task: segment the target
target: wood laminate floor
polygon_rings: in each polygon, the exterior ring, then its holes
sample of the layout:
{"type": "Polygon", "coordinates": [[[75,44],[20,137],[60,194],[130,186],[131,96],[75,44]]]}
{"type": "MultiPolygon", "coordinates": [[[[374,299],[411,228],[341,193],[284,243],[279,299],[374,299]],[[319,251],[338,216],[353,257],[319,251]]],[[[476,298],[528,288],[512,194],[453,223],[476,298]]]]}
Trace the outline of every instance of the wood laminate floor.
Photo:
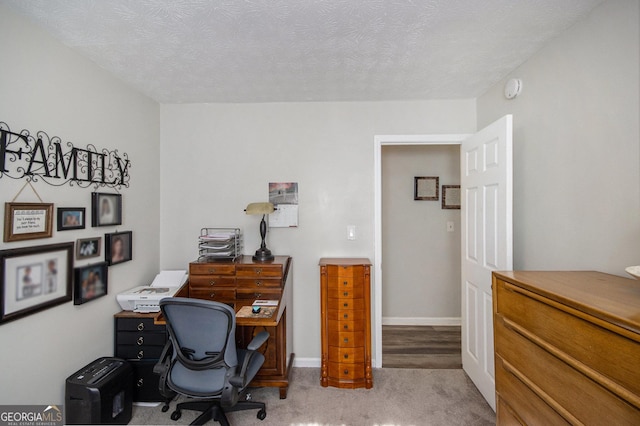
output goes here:
{"type": "Polygon", "coordinates": [[[461,326],[382,326],[382,366],[390,368],[462,369],[461,356],[461,326]]]}

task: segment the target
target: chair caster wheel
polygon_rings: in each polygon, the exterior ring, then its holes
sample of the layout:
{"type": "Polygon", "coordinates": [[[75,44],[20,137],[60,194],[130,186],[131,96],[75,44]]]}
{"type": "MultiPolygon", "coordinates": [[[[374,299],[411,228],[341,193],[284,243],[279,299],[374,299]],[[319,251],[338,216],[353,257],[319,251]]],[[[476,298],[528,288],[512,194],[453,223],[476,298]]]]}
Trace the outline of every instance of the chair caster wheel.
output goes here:
{"type": "Polygon", "coordinates": [[[172,420],[177,421],[181,416],[181,411],[177,411],[177,410],[173,412],[170,417],[172,420]]]}
{"type": "Polygon", "coordinates": [[[168,404],[166,405],[164,405],[161,410],[163,412],[167,412],[169,409],[170,408],[168,404]]]}
{"type": "Polygon", "coordinates": [[[257,413],[257,418],[260,420],[264,420],[266,417],[266,410],[262,409],[257,413]]]}

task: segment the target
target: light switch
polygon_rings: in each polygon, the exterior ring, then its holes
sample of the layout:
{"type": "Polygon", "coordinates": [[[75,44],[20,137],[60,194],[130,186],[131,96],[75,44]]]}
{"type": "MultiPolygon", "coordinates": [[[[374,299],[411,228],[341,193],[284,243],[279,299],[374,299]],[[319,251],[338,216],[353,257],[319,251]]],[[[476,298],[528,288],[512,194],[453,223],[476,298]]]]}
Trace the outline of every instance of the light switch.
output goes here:
{"type": "Polygon", "coordinates": [[[347,239],[350,240],[356,240],[356,226],[354,225],[348,225],[347,228],[347,239]]]}
{"type": "Polygon", "coordinates": [[[447,224],[447,231],[450,232],[454,232],[454,222],[452,221],[448,221],[447,224]]]}

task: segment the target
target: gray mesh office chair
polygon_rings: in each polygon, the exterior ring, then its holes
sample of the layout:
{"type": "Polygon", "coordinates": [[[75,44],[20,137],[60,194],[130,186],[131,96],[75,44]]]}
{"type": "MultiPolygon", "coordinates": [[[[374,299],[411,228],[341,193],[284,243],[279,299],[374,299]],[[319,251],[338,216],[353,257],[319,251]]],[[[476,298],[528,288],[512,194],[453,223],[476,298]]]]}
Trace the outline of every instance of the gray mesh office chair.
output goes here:
{"type": "MultiPolygon", "coordinates": [[[[192,399],[178,404],[171,417],[174,421],[180,418],[182,409],[190,409],[204,412],[191,425],[201,425],[212,419],[225,426],[229,425],[225,412],[253,409],[259,409],[257,416],[262,421],[266,416],[265,403],[244,400],[240,401],[246,388],[264,362],[264,356],[257,351],[269,336],[267,332],[262,332],[256,335],[245,350],[236,348],[235,339],[235,312],[227,305],[212,301],[175,297],[160,300],[160,307],[166,319],[169,340],[161,358],[154,371],[160,374],[160,391],[165,395],[171,397],[174,392],[192,399]]],[[[163,411],[169,408],[166,404],[163,411]]]]}

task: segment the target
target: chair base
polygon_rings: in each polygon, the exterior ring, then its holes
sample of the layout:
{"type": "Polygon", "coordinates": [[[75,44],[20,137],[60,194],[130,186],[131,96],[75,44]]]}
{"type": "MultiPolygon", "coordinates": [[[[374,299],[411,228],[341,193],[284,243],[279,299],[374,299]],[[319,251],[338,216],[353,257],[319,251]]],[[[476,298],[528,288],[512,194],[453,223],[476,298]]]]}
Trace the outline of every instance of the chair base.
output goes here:
{"type": "Polygon", "coordinates": [[[210,420],[216,421],[222,426],[230,426],[226,413],[230,412],[254,409],[260,409],[256,417],[262,421],[266,416],[266,408],[265,403],[253,401],[239,401],[234,406],[224,409],[220,405],[219,400],[205,400],[201,401],[188,401],[178,404],[171,416],[171,420],[178,420],[181,416],[181,410],[185,409],[199,411],[203,412],[190,425],[203,425],[210,420]]]}

